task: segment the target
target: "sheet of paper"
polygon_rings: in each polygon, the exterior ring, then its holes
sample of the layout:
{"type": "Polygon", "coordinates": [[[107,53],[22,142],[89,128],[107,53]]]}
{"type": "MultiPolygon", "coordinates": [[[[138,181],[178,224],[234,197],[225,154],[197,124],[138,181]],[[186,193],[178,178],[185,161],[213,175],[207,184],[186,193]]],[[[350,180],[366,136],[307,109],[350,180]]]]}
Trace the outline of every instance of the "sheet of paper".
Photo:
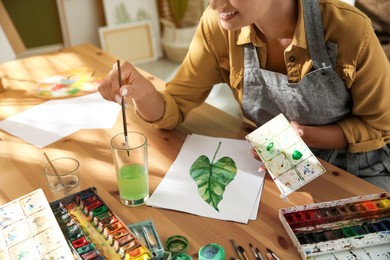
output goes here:
{"type": "Polygon", "coordinates": [[[121,108],[119,104],[107,101],[102,98],[99,93],[94,93],[88,95],[72,98],[53,100],[48,101],[12,116],[4,120],[0,121],[0,129],[6,131],[15,136],[40,148],[48,145],[81,129],[88,128],[92,129],[97,128],[111,128],[114,124],[121,108]]]}
{"type": "Polygon", "coordinates": [[[250,143],[245,140],[241,140],[210,137],[192,134],[184,144],[177,158],[170,168],[161,182],[147,202],[147,205],[157,207],[181,211],[201,216],[244,223],[248,223],[249,219],[256,218],[265,174],[258,172],[260,162],[248,155],[251,148],[250,143]],[[237,173],[233,180],[227,185],[223,194],[223,198],[218,206],[219,212],[203,200],[199,194],[197,185],[190,175],[190,169],[192,164],[196,161],[199,156],[204,155],[208,157],[211,163],[218,146],[221,141],[220,147],[215,157],[214,162],[225,156],[232,158],[236,165],[237,169],[237,173]]]}

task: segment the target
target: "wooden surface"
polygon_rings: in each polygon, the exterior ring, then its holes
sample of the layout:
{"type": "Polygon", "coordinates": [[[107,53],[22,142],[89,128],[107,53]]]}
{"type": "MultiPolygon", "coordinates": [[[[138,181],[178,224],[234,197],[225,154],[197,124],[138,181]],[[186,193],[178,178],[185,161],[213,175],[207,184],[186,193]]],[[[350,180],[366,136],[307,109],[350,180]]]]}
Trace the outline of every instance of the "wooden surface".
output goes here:
{"type": "MultiPolygon", "coordinates": [[[[242,224],[202,217],[180,212],[143,206],[136,208],[125,207],[119,201],[117,184],[109,142],[111,137],[122,130],[122,121],[119,113],[115,126],[111,129],[95,129],[81,130],[42,149],[37,148],[5,132],[0,131],[0,205],[17,198],[38,188],[43,189],[49,201],[61,198],[64,194],[55,194],[49,190],[43,171],[45,160],[43,152],[47,153],[51,158],[62,156],[73,156],[81,162],[79,173],[81,184],[76,191],[94,186],[99,194],[112,210],[126,223],[132,223],[152,219],[163,243],[171,235],[180,234],[189,238],[190,246],[188,253],[196,259],[198,250],[205,244],[214,243],[222,245],[226,251],[227,259],[236,255],[231,244],[231,238],[245,248],[250,259],[254,259],[248,245],[250,243],[259,248],[265,257],[265,247],[271,248],[281,259],[301,259],[278,218],[279,208],[338,199],[359,195],[381,192],[382,190],[355,177],[350,174],[324,162],[327,172],[288,197],[288,202],[279,198],[280,193],[267,174],[263,191],[257,220],[242,224]]],[[[83,66],[94,68],[97,74],[107,73],[115,62],[115,58],[90,45],[80,45],[55,53],[8,62],[0,65],[0,76],[4,77],[5,92],[0,94],[0,120],[45,101],[32,96],[30,92],[36,81],[60,71],[83,66]]],[[[204,104],[192,112],[186,122],[175,130],[168,131],[152,128],[137,118],[132,111],[128,111],[128,131],[140,131],[147,135],[149,143],[149,168],[150,194],[154,191],[175,159],[187,134],[194,133],[211,136],[241,139],[254,129],[237,118],[206,104],[204,104]]],[[[162,89],[165,83],[149,74],[143,73],[162,89]]]]}

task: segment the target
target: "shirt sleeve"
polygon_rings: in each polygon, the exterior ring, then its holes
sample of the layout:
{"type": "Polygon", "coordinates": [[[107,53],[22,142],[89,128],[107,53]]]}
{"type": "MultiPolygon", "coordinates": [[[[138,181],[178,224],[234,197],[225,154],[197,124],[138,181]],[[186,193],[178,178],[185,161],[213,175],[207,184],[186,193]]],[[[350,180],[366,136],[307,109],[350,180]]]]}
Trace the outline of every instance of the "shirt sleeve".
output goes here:
{"type": "Polygon", "coordinates": [[[346,118],[340,121],[339,124],[343,131],[349,144],[348,150],[353,153],[360,152],[365,152],[378,149],[390,142],[390,64],[379,41],[374,32],[369,20],[365,18],[364,33],[363,38],[358,40],[361,42],[360,49],[357,55],[355,66],[344,66],[342,69],[353,100],[352,109],[352,116],[346,118]],[[354,72],[352,68],[356,68],[354,72]]]}
{"type": "Polygon", "coordinates": [[[215,12],[211,9],[207,9],[203,15],[190,45],[189,50],[184,60],[180,66],[174,78],[166,84],[166,89],[162,92],[165,102],[165,111],[163,117],[156,122],[152,122],[152,126],[158,128],[171,129],[182,123],[188,115],[192,109],[200,105],[204,102],[214,85],[224,81],[221,71],[219,57],[219,53],[224,51],[224,46],[226,45],[227,33],[220,28],[215,12]],[[215,46],[218,46],[218,53],[216,50],[215,46]]]}

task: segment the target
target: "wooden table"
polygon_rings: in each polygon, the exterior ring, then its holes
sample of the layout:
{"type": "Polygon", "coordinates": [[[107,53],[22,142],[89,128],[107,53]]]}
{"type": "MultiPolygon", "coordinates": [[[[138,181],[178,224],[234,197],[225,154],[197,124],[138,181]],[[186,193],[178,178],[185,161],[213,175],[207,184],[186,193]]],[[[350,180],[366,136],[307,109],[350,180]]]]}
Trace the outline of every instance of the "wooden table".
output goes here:
{"type": "MultiPolygon", "coordinates": [[[[251,243],[259,248],[265,257],[265,247],[271,248],[281,259],[301,259],[278,218],[278,209],[298,205],[344,198],[359,195],[381,192],[382,190],[344,171],[324,162],[327,172],[288,197],[288,202],[279,198],[280,193],[271,179],[266,177],[257,221],[250,221],[248,225],[202,217],[185,213],[145,206],[130,208],[123,206],[119,200],[117,185],[109,142],[111,137],[122,130],[122,120],[119,112],[117,121],[112,129],[95,129],[81,130],[42,149],[37,148],[5,132],[0,131],[0,205],[17,198],[39,188],[43,189],[49,201],[53,201],[64,196],[51,192],[42,171],[45,163],[44,151],[51,157],[70,156],[77,158],[81,164],[79,173],[81,180],[80,190],[93,186],[97,188],[98,193],[114,212],[126,223],[132,223],[152,219],[163,243],[169,236],[177,234],[185,235],[190,241],[189,254],[196,258],[199,248],[209,243],[216,243],[225,247],[227,258],[236,255],[231,244],[231,238],[245,248],[250,259],[254,259],[247,244],[251,243]]],[[[85,66],[95,69],[96,73],[106,74],[112,67],[116,59],[103,51],[91,45],[80,45],[57,52],[8,62],[0,65],[0,76],[6,76],[3,80],[5,91],[0,94],[0,120],[29,108],[44,101],[33,96],[30,92],[34,85],[33,81],[41,79],[63,70],[85,66]]],[[[172,131],[155,129],[138,119],[133,112],[128,112],[128,130],[140,131],[147,135],[149,143],[150,194],[154,191],[177,156],[187,134],[194,133],[211,136],[243,139],[253,128],[241,120],[211,106],[204,104],[192,112],[184,124],[172,131]]],[[[147,73],[143,72],[159,89],[164,88],[164,82],[147,73]]]]}

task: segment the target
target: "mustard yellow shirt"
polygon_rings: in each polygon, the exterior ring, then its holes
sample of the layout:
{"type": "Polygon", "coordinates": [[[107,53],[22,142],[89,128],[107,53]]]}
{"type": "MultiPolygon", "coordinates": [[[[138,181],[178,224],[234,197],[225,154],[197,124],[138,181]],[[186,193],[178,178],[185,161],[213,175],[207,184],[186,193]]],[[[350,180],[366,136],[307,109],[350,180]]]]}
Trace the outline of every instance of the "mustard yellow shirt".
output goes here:
{"type": "MultiPolygon", "coordinates": [[[[364,152],[381,148],[390,141],[390,64],[374,32],[368,17],[357,9],[350,5],[336,0],[320,0],[320,7],[322,15],[325,40],[337,44],[337,52],[336,71],[349,90],[353,100],[352,109],[352,115],[338,122],[344,133],[349,144],[348,151],[353,152],[364,152]]],[[[227,31],[220,26],[218,12],[208,8],[203,14],[187,55],[173,80],[167,83],[166,88],[162,93],[166,104],[166,108],[162,119],[151,124],[156,127],[170,129],[182,123],[191,110],[205,101],[214,84],[223,82],[229,85],[237,101],[241,104],[243,92],[244,61],[243,44],[252,43],[256,46],[261,67],[265,69],[267,48],[266,44],[257,37],[253,24],[236,31],[227,31]]],[[[296,30],[291,44],[284,52],[287,75],[290,82],[298,82],[313,68],[306,41],[301,0],[299,0],[299,14],[296,30]]]]}

